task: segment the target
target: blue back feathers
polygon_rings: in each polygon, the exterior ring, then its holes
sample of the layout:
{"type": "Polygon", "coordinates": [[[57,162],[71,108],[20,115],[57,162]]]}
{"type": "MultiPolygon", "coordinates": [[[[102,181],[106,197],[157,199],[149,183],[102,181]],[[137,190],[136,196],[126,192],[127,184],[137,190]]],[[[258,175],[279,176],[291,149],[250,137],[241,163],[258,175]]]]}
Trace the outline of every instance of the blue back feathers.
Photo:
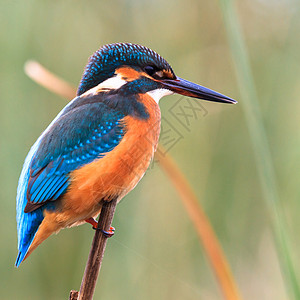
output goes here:
{"type": "Polygon", "coordinates": [[[18,241],[19,254],[16,263],[16,267],[20,264],[24,258],[43,219],[43,209],[55,209],[56,200],[65,193],[70,183],[69,178],[69,173],[98,158],[99,159],[118,145],[126,131],[122,122],[124,115],[120,111],[112,109],[106,105],[98,95],[98,102],[88,103],[89,99],[75,98],[58,116],[49,126],[33,146],[26,159],[19,182],[17,197],[17,205],[18,241]]]}
{"type": "Polygon", "coordinates": [[[112,77],[116,68],[123,65],[135,66],[136,67],[155,66],[159,69],[169,70],[173,73],[172,69],[165,59],[152,50],[146,47],[140,45],[128,43],[116,43],[103,46],[91,56],[83,74],[77,93],[79,95],[92,88],[108,78],[112,77]]]}

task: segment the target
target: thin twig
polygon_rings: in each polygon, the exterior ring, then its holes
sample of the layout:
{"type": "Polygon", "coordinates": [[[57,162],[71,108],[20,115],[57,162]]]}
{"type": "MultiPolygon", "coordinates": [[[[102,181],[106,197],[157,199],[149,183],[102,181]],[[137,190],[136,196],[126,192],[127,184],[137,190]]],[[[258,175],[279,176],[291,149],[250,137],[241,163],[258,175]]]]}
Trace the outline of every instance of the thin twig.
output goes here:
{"type": "MultiPolygon", "coordinates": [[[[160,150],[156,152],[155,156],[159,161],[162,168],[171,180],[179,194],[183,204],[198,234],[200,240],[203,244],[204,248],[219,282],[220,287],[226,300],[241,300],[237,286],[233,277],[228,263],[216,236],[211,225],[195,195],[195,194],[176,164],[169,155],[163,157],[157,153],[164,153],[166,152],[160,144],[159,147],[160,150]]],[[[70,86],[68,83],[51,73],[37,62],[33,62],[38,65],[41,72],[38,76],[32,76],[32,73],[29,67],[25,68],[26,74],[35,81],[46,88],[60,95],[68,94],[68,99],[76,96],[75,88],[66,92],[64,89],[64,85],[70,86]],[[48,73],[55,77],[56,80],[61,81],[55,88],[48,86],[48,73]]],[[[83,298],[87,300],[91,298],[83,298]]],[[[77,298],[72,299],[76,300],[77,298]]]]}
{"type": "MultiPolygon", "coordinates": [[[[102,206],[101,213],[99,217],[98,224],[94,237],[88,259],[86,266],[81,284],[81,287],[78,296],[78,300],[92,300],[94,294],[95,288],[97,282],[98,276],[102,263],[107,241],[107,237],[103,234],[103,230],[108,231],[112,223],[113,218],[114,214],[116,208],[117,200],[113,200],[109,202],[105,201],[102,206]]],[[[76,296],[72,299],[77,300],[76,296]]],[[[70,296],[71,299],[71,293],[70,296]]]]}
{"type": "Polygon", "coordinates": [[[78,293],[79,295],[78,291],[72,290],[70,292],[69,300],[77,300],[78,298],[78,293]]]}

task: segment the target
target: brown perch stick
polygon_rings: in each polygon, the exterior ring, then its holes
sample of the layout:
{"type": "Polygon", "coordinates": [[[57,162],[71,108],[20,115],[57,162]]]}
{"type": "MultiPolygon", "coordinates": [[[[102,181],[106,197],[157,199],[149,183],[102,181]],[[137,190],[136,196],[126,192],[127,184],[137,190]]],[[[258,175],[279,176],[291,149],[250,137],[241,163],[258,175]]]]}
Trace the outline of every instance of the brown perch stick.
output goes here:
{"type": "MultiPolygon", "coordinates": [[[[78,296],[78,300],[92,300],[99,272],[101,267],[105,249],[106,248],[107,238],[101,230],[108,231],[112,223],[113,218],[114,214],[116,208],[117,200],[113,200],[109,202],[104,202],[102,207],[98,222],[98,226],[93,239],[92,245],[86,266],[78,296]]],[[[76,300],[75,291],[71,291],[69,299],[72,299],[76,300]]]]}

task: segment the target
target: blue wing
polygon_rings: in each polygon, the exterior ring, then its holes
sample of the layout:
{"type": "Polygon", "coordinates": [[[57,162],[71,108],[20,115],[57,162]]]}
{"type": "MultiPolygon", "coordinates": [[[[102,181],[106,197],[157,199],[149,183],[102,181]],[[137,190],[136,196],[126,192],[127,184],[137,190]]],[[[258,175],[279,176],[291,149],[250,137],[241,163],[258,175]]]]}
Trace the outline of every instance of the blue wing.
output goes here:
{"type": "Polygon", "coordinates": [[[28,184],[27,195],[28,203],[24,212],[30,212],[43,205],[46,201],[58,199],[66,190],[69,184],[69,178],[68,174],[72,171],[101,157],[106,153],[112,150],[119,143],[123,136],[123,127],[121,123],[122,115],[107,109],[107,108],[102,102],[81,106],[62,116],[46,133],[42,139],[39,147],[30,164],[30,176],[28,184]]]}
{"type": "Polygon", "coordinates": [[[73,100],[58,116],[49,126],[34,145],[28,155],[24,164],[21,176],[19,182],[17,198],[17,217],[19,245],[18,243],[19,253],[15,266],[19,266],[26,254],[38,228],[43,219],[43,208],[49,209],[54,208],[54,201],[65,193],[70,183],[69,178],[69,173],[94,160],[102,157],[108,152],[114,149],[121,140],[125,132],[125,130],[122,120],[125,115],[110,108],[102,102],[89,102],[79,97],[73,100]]]}

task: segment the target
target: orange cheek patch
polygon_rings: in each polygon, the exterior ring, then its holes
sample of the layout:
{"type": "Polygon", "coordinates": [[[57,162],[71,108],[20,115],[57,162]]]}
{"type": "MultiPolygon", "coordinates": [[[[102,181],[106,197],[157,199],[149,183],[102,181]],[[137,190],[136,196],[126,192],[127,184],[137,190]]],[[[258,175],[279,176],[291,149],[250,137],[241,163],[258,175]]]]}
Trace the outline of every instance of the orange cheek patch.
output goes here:
{"type": "Polygon", "coordinates": [[[121,67],[117,69],[115,73],[122,76],[122,79],[127,80],[125,81],[130,82],[135,80],[141,77],[141,73],[130,67],[126,66],[127,67],[121,67]]]}

